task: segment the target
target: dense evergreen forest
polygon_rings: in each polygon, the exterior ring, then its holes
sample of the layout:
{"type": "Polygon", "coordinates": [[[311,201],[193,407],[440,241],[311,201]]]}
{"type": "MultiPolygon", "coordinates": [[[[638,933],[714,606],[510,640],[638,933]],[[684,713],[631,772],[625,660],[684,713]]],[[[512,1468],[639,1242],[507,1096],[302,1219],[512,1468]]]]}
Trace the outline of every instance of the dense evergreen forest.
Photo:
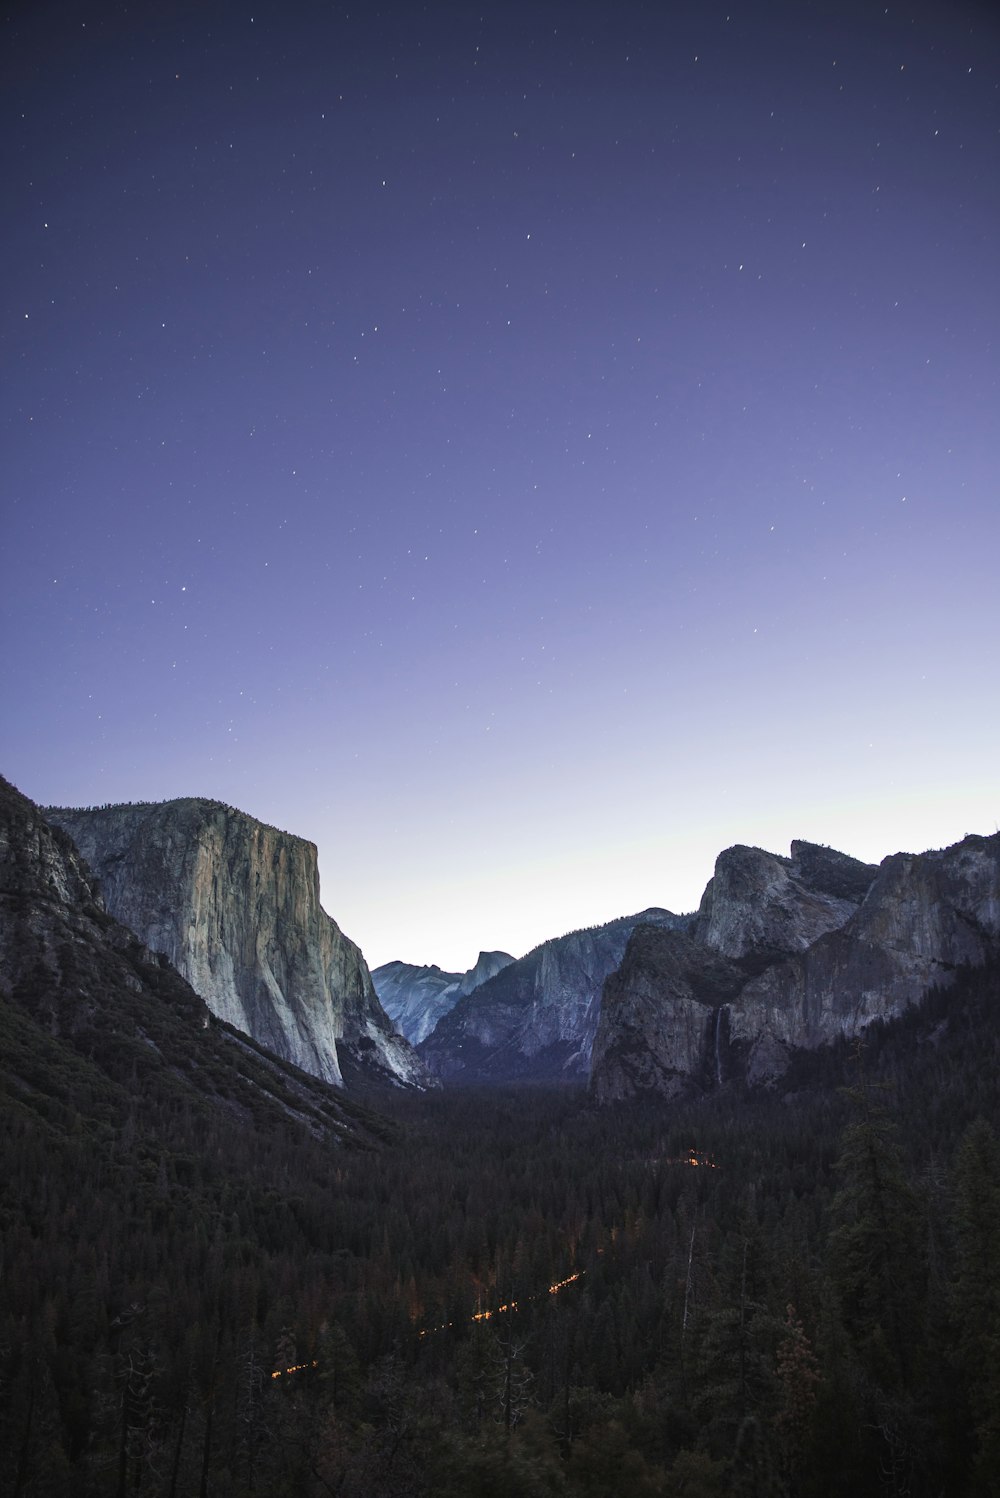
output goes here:
{"type": "MultiPolygon", "coordinates": [[[[780,1093],[744,1097],[734,1087],[686,1104],[596,1108],[584,1091],[534,1089],[378,1095],[387,1122],[350,1145],[313,1136],[294,1121],[262,1131],[186,1105],[148,1070],[133,1091],[97,1088],[87,1059],[65,1052],[51,1085],[5,1097],[0,1166],[0,1491],[9,1496],[282,1495],[628,1498],[734,1495],[952,1495],[1000,1493],[1000,1152],[997,1145],[1000,975],[994,967],[966,974],[900,1022],[870,1031],[863,1048],[836,1047],[803,1059],[780,1093]]],[[[15,1008],[3,1005],[4,1047],[28,1044],[15,1008]]]]}

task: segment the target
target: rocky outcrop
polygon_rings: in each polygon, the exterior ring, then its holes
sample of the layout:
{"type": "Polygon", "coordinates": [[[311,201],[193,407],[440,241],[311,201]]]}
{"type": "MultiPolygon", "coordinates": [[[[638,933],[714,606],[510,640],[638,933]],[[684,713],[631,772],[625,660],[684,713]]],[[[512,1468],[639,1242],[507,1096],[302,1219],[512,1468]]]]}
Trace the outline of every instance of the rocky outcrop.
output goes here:
{"type": "Polygon", "coordinates": [[[415,965],[396,960],[372,970],[372,981],[384,1010],[398,1031],[413,1045],[417,1045],[431,1032],[441,1016],[449,1011],[460,996],[458,987],[463,974],[445,971],[436,965],[415,965]]]}
{"type": "Polygon", "coordinates": [[[291,1122],[324,1139],[358,1141],[378,1132],[377,1121],[326,1084],[267,1054],[213,1018],[204,1001],[162,955],[154,953],[106,910],[93,877],[66,831],[49,824],[38,808],[0,776],[0,1006],[5,1044],[0,1048],[0,1094],[7,1108],[44,1118],[46,1135],[67,1121],[79,1132],[81,1110],[87,1115],[84,1132],[100,1138],[98,1120],[121,1120],[148,1104],[151,1139],[181,1105],[206,1121],[222,1119],[270,1135],[291,1122]]]}
{"type": "Polygon", "coordinates": [[[748,1048],[747,1073],[752,1082],[766,1080],[780,1067],[782,1052],[792,1047],[812,1047],[841,1034],[854,1034],[872,1021],[897,1015],[936,985],[947,987],[960,964],[981,964],[1000,952],[1000,834],[989,837],[970,836],[948,849],[916,855],[898,853],[884,860],[862,906],[840,929],[821,938],[802,953],[768,969],[746,985],[732,1014],[731,1035],[748,1048]]]}
{"type": "Polygon", "coordinates": [[[430,1080],[408,1042],[397,1034],[380,1005],[362,954],[320,906],[316,848],[312,843],[273,828],[218,802],[192,798],[160,803],[112,806],[91,810],[47,809],[46,816],[71,836],[97,877],[108,909],[152,950],[164,953],[215,1014],[279,1056],[328,1081],[343,1086],[344,1073],[420,1087],[430,1080]]]}
{"type": "Polygon", "coordinates": [[[511,954],[501,951],[480,951],[476,964],[462,976],[459,985],[459,997],[465,997],[491,978],[495,976],[515,961],[511,954]]]}
{"type": "Polygon", "coordinates": [[[627,1098],[649,1090],[670,1098],[685,1090],[693,1077],[709,1085],[722,1071],[722,1047],[728,1044],[728,1032],[723,1032],[725,1005],[731,1002],[747,979],[743,968],[684,932],[639,925],[630,938],[621,965],[604,984],[601,1015],[592,1055],[593,1090],[599,1101],[627,1098]]]}
{"type": "Polygon", "coordinates": [[[855,911],[878,872],[875,866],[861,863],[837,851],[797,840],[792,845],[789,859],[753,847],[735,846],[719,855],[713,876],[705,890],[694,929],[696,939],[726,956],[751,960],[760,967],[807,948],[823,934],[841,927],[855,911]]]}
{"type": "Polygon", "coordinates": [[[445,972],[436,965],[422,966],[393,961],[372,971],[372,980],[382,1006],[401,1034],[415,1046],[426,1039],[441,1018],[453,1008],[458,1001],[515,960],[505,952],[481,952],[473,968],[464,973],[445,972]]]}
{"type": "Polygon", "coordinates": [[[640,923],[681,930],[692,918],[653,908],[639,915],[624,917],[601,926],[578,931],[542,944],[458,1001],[418,1049],[429,1068],[447,1082],[472,1082],[524,1080],[581,1081],[588,1075],[604,980],[619,965],[633,929],[640,923]]]}
{"type": "Polygon", "coordinates": [[[592,1087],[602,1101],[650,1090],[672,1096],[685,1087],[716,1087],[736,1077],[757,1085],[779,1077],[795,1049],[816,1046],[902,1012],[936,984],[947,984],[960,964],[981,964],[1000,953],[1000,837],[969,837],[950,849],[918,855],[894,854],[877,869],[810,843],[793,843],[789,859],[741,846],[722,853],[688,937],[636,931],[619,971],[607,981],[593,1060],[592,1087]]]}

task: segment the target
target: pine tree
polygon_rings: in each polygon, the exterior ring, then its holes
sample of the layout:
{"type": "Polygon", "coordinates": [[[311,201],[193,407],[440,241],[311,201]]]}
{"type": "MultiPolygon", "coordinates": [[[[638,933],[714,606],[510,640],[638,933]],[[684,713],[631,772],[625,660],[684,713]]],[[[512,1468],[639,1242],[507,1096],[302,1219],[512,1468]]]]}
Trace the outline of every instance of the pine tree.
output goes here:
{"type": "Polygon", "coordinates": [[[922,1259],[921,1216],[916,1195],[905,1175],[892,1123],[871,1086],[863,1085],[850,1093],[858,1114],[845,1131],[837,1167],[841,1182],[833,1202],[834,1231],[831,1238],[832,1267],[844,1322],[865,1373],[888,1391],[906,1390],[913,1382],[916,1353],[921,1344],[925,1279],[922,1259]]]}
{"type": "Polygon", "coordinates": [[[863,1084],[849,1092],[856,1109],[856,1119],[845,1129],[837,1167],[841,1181],[831,1208],[836,1226],[830,1240],[832,1278],[855,1361],[854,1382],[871,1448],[869,1460],[881,1470],[885,1492],[902,1498],[911,1492],[913,1474],[929,1435],[917,1402],[919,1357],[924,1350],[926,1283],[921,1213],[917,1196],[906,1176],[892,1122],[874,1087],[863,1084]]]}
{"type": "Polygon", "coordinates": [[[732,1259],[725,1303],[704,1318],[693,1401],[715,1454],[727,1455],[732,1451],[735,1434],[748,1417],[768,1417],[776,1401],[775,1352],[783,1332],[782,1322],[768,1310],[759,1260],[760,1243],[756,1234],[743,1234],[732,1259]]]}
{"type": "Polygon", "coordinates": [[[791,1478],[800,1464],[807,1442],[817,1398],[817,1388],[821,1381],[818,1364],[809,1340],[793,1306],[789,1304],[786,1310],[786,1335],[776,1352],[776,1372],[780,1393],[780,1406],[773,1423],[782,1454],[782,1463],[786,1476],[791,1478]]]}
{"type": "Polygon", "coordinates": [[[985,1495],[1000,1495],[1000,1147],[990,1126],[983,1120],[970,1126],[957,1157],[955,1219],[958,1258],[954,1297],[954,1314],[958,1330],[958,1362],[963,1373],[978,1447],[974,1461],[975,1493],[985,1495]]]}

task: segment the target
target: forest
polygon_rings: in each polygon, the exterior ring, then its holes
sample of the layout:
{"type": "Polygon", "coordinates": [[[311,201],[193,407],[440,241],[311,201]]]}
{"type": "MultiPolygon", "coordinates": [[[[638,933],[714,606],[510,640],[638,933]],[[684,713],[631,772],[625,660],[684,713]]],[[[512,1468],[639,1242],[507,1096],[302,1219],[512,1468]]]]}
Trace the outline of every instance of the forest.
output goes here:
{"type": "MultiPolygon", "coordinates": [[[[338,1144],[296,1122],[250,1129],[223,1109],[199,1110],[147,1068],[138,1087],[95,1082],[100,1057],[45,1051],[46,1080],[3,1099],[0,1175],[0,1491],[8,1495],[179,1498],[213,1495],[487,1498],[654,1498],[992,1495],[1000,1492],[1000,1160],[998,1106],[1000,968],[969,970],[898,1022],[869,1029],[864,1041],[802,1056],[779,1090],[747,1095],[735,1085],[690,1101],[597,1107],[582,1088],[372,1093],[357,1110],[367,1127],[338,1144]]],[[[34,1045],[14,1005],[0,1005],[4,1050],[34,1045]]]]}

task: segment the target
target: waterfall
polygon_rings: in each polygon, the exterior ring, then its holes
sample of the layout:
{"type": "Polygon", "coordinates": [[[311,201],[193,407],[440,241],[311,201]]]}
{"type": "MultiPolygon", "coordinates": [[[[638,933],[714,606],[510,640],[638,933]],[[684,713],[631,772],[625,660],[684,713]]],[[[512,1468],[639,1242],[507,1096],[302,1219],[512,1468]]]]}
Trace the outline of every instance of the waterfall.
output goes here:
{"type": "Polygon", "coordinates": [[[722,1029],[723,1014],[726,1013],[727,1026],[726,1043],[728,1043],[728,1015],[729,1005],[721,1005],[715,1010],[714,1031],[715,1077],[716,1085],[721,1087],[723,1083],[723,1069],[722,1048],[723,1044],[722,1029]]]}

